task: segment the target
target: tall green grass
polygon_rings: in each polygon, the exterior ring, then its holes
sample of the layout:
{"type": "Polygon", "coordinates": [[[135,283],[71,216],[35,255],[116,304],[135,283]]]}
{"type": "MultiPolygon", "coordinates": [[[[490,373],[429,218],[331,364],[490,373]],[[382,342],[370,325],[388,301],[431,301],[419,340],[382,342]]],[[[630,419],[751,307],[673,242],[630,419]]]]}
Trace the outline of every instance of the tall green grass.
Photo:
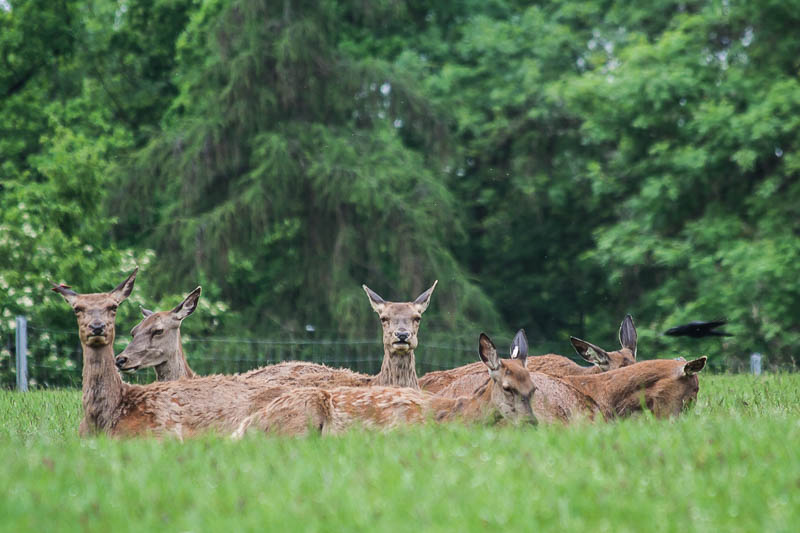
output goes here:
{"type": "Polygon", "coordinates": [[[747,376],[701,376],[700,398],[694,409],[677,420],[656,420],[651,417],[569,427],[466,427],[458,424],[410,428],[385,434],[354,431],[338,437],[280,438],[250,435],[239,443],[211,436],[189,441],[142,439],[115,441],[107,438],[79,439],[76,432],[81,413],[78,391],[0,392],[0,478],[4,487],[0,501],[0,529],[11,531],[271,530],[284,531],[398,531],[547,530],[570,531],[797,531],[800,514],[800,375],[772,375],[757,379],[747,376]]]}

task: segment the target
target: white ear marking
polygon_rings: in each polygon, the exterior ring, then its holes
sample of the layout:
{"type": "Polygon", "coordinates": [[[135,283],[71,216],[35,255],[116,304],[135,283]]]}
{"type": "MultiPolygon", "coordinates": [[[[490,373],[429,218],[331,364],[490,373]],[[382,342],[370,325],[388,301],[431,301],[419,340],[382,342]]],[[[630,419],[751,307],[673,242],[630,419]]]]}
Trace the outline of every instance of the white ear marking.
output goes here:
{"type": "Polygon", "coordinates": [[[519,354],[519,348],[518,346],[514,346],[512,351],[511,356],[510,354],[511,359],[517,359],[517,358],[519,354]]]}

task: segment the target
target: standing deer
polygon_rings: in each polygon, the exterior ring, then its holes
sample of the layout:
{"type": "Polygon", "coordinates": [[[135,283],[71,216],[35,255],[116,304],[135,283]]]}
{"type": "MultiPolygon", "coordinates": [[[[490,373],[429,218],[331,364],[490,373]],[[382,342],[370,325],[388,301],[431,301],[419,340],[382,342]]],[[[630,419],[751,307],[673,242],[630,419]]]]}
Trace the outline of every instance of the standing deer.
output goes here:
{"type": "MultiPolygon", "coordinates": [[[[633,365],[598,374],[556,377],[537,372],[531,372],[531,378],[536,390],[532,399],[533,411],[538,420],[545,422],[557,421],[566,422],[585,417],[594,418],[599,414],[608,419],[628,416],[645,408],[658,417],[676,416],[686,407],[696,400],[699,384],[696,374],[705,366],[706,360],[705,356],[692,361],[668,359],[643,361],[633,365]]],[[[485,377],[469,374],[461,377],[437,393],[442,396],[454,398],[485,384],[485,377]]]]}
{"type": "MultiPolygon", "coordinates": [[[[595,374],[631,365],[636,362],[637,342],[637,333],[631,315],[626,315],[620,326],[619,337],[621,346],[620,350],[608,352],[593,344],[574,337],[570,337],[571,343],[578,354],[585,360],[593,365],[588,367],[581,366],[561,355],[550,354],[527,358],[527,368],[532,372],[539,372],[558,377],[573,375],[595,374]]],[[[456,380],[468,375],[482,375],[480,364],[472,363],[454,369],[430,372],[424,375],[420,380],[420,387],[429,392],[438,393],[456,380]]]]}
{"type": "Polygon", "coordinates": [[[106,293],[78,294],[66,285],[54,285],[52,290],[59,293],[71,306],[77,317],[79,335],[83,350],[82,403],[84,414],[79,430],[81,435],[104,433],[115,436],[130,436],[142,434],[188,436],[204,431],[215,430],[230,433],[252,412],[253,407],[279,395],[283,390],[232,376],[212,376],[187,380],[154,383],[144,386],[126,384],[121,379],[114,363],[113,344],[115,336],[116,309],[131,294],[138,268],[130,276],[113,290],[106,293]]]}
{"type": "MultiPolygon", "coordinates": [[[[419,345],[417,337],[421,316],[427,308],[438,280],[413,302],[387,302],[367,287],[363,286],[373,308],[380,315],[383,331],[384,357],[380,373],[375,376],[364,375],[344,368],[331,368],[321,364],[295,361],[284,362],[255,369],[241,375],[242,378],[281,385],[334,387],[339,386],[364,386],[375,385],[419,388],[415,367],[414,349],[419,345]]],[[[187,363],[180,341],[180,326],[183,319],[195,310],[201,290],[200,286],[191,293],[174,310],[155,313],[142,309],[145,318],[131,331],[133,338],[130,344],[117,356],[116,363],[120,370],[129,371],[155,366],[158,381],[162,381],[196,376],[187,363]]]]}
{"type": "Polygon", "coordinates": [[[318,388],[303,388],[287,391],[246,419],[233,435],[240,438],[251,427],[262,431],[293,435],[301,435],[313,430],[324,434],[339,433],[355,425],[371,428],[389,429],[404,424],[454,420],[475,421],[499,416],[514,423],[522,421],[537,422],[530,407],[530,399],[534,389],[528,372],[524,366],[524,354],[515,360],[500,360],[490,338],[482,333],[479,339],[479,354],[485,369],[490,372],[486,384],[468,396],[453,398],[434,396],[409,388],[374,387],[366,388],[342,387],[326,390],[318,388]]]}

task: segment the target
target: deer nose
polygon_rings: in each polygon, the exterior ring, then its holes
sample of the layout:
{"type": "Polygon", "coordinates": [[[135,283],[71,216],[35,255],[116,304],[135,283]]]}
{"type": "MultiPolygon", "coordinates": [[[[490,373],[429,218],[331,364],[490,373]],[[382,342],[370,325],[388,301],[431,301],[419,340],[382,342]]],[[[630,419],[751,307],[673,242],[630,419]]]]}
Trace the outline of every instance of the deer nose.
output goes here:
{"type": "Polygon", "coordinates": [[[401,331],[395,333],[396,337],[401,341],[406,341],[408,338],[410,334],[407,332],[401,331]]]}
{"type": "Polygon", "coordinates": [[[93,335],[103,335],[105,327],[105,324],[101,322],[92,322],[89,326],[90,330],[93,335]]]}
{"type": "Polygon", "coordinates": [[[118,368],[122,368],[127,361],[128,361],[128,357],[126,356],[121,355],[116,358],[116,359],[115,363],[118,368]]]}

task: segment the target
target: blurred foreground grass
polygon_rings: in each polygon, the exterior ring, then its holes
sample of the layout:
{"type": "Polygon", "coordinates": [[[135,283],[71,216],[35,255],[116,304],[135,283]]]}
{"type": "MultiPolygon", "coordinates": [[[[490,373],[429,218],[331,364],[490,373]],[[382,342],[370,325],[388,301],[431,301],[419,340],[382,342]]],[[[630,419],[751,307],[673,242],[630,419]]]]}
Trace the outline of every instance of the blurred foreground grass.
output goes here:
{"type": "Polygon", "coordinates": [[[755,378],[748,376],[701,376],[700,398],[694,410],[677,420],[667,421],[643,417],[606,424],[520,428],[445,426],[417,427],[385,434],[353,432],[338,437],[295,439],[251,435],[240,443],[213,436],[186,442],[139,439],[118,442],[105,438],[79,440],[76,429],[81,415],[79,391],[0,392],[0,478],[4,487],[0,505],[0,529],[7,531],[271,530],[288,531],[457,531],[474,530],[689,531],[796,531],[800,517],[800,375],[783,374],[755,378]]]}

